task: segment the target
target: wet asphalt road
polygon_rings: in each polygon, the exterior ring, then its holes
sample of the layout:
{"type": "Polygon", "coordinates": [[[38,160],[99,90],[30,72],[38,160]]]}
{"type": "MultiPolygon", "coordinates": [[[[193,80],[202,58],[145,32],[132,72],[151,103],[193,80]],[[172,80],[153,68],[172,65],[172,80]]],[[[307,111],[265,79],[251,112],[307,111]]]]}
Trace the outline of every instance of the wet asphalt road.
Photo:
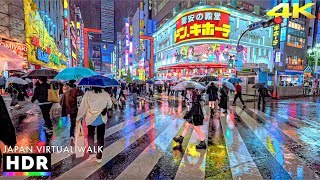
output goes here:
{"type": "MultiPolygon", "coordinates": [[[[164,95],[145,99],[139,98],[139,103],[135,106],[128,101],[124,110],[115,109],[113,116],[108,122],[106,128],[105,143],[102,163],[98,164],[94,160],[89,160],[87,155],[81,158],[76,158],[74,154],[65,153],[59,154],[52,154],[52,178],[65,179],[194,179],[240,179],[319,179],[320,173],[320,97],[314,97],[273,101],[268,101],[266,106],[258,110],[255,103],[248,103],[244,110],[239,101],[236,106],[230,106],[228,113],[224,115],[216,110],[213,119],[206,115],[204,124],[201,128],[205,136],[208,146],[207,150],[196,150],[195,145],[199,143],[197,134],[191,129],[185,138],[181,149],[171,138],[182,134],[184,122],[182,118],[186,111],[179,100],[171,99],[164,95]]],[[[14,123],[16,127],[18,146],[37,146],[48,145],[65,146],[69,145],[69,128],[70,124],[68,119],[58,117],[54,119],[54,132],[52,136],[48,136],[42,128],[43,122],[40,116],[29,116],[22,121],[14,123]]],[[[204,106],[204,112],[208,115],[208,107],[204,106]]],[[[27,179],[44,179],[37,177],[30,177],[27,179]]],[[[0,177],[0,179],[11,179],[8,177],[0,177]]],[[[27,177],[19,177],[23,179],[27,177]]]]}

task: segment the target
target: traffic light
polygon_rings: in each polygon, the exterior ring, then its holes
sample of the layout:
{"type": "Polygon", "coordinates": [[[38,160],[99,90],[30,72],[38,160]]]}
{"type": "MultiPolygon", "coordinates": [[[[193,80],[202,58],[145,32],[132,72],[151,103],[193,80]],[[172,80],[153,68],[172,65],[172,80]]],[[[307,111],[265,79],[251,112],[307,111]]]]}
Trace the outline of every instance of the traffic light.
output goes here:
{"type": "Polygon", "coordinates": [[[252,24],[251,23],[248,27],[249,31],[251,31],[262,27],[265,28],[276,25],[277,24],[281,24],[283,22],[283,18],[280,17],[276,17],[267,21],[262,21],[256,22],[252,24]]]}
{"type": "Polygon", "coordinates": [[[262,23],[262,27],[265,28],[276,25],[277,24],[281,24],[283,21],[284,20],[280,17],[276,17],[274,18],[262,23]]]}
{"type": "Polygon", "coordinates": [[[229,59],[228,66],[229,68],[233,68],[233,60],[231,59],[229,59]]]}

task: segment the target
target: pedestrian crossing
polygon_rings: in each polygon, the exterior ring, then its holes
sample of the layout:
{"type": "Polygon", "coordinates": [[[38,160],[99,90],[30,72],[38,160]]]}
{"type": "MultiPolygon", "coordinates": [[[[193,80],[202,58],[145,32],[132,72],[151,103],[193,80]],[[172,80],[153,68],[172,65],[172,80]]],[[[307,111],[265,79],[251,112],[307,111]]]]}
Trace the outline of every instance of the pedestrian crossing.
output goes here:
{"type": "MultiPolygon", "coordinates": [[[[319,135],[309,136],[299,130],[306,128],[313,131],[320,130],[309,122],[301,121],[298,117],[290,121],[281,115],[266,113],[255,109],[235,107],[231,107],[227,115],[222,117],[217,110],[214,117],[206,116],[204,124],[201,129],[205,136],[207,150],[198,150],[194,147],[200,142],[197,133],[191,127],[181,146],[172,140],[173,137],[181,135],[185,122],[182,118],[187,109],[180,107],[173,107],[166,101],[147,99],[145,104],[137,109],[132,109],[122,114],[117,114],[113,119],[109,120],[105,135],[105,143],[102,162],[98,163],[87,156],[77,159],[74,154],[52,154],[52,179],[177,179],[319,179],[320,169],[320,162],[319,153],[319,144],[316,139],[319,135]]],[[[42,177],[0,177],[0,179],[45,179],[42,177]]],[[[204,106],[204,112],[208,115],[208,107],[204,106]]]]}

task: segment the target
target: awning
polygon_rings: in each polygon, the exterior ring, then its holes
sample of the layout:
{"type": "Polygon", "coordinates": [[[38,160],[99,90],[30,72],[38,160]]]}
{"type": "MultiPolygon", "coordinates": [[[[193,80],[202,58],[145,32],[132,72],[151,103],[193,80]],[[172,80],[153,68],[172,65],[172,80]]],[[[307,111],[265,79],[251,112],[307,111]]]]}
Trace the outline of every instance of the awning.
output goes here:
{"type": "Polygon", "coordinates": [[[22,69],[22,65],[23,61],[22,60],[19,56],[9,49],[0,45],[0,71],[9,70],[18,70],[22,69]]]}
{"type": "Polygon", "coordinates": [[[158,71],[164,70],[177,69],[195,69],[206,68],[204,69],[213,68],[228,68],[228,64],[226,63],[213,63],[215,62],[209,63],[202,63],[198,62],[200,63],[184,63],[171,65],[167,66],[163,66],[159,68],[158,67],[158,71]]]}

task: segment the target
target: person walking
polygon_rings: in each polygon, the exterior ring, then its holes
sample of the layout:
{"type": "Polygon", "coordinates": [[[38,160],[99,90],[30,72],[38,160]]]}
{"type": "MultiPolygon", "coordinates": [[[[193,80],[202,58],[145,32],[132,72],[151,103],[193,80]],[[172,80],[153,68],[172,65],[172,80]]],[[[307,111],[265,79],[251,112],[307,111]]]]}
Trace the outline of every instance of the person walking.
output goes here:
{"type": "Polygon", "coordinates": [[[133,84],[132,87],[132,101],[135,108],[137,103],[137,98],[138,88],[136,84],[133,84]]]}
{"type": "Polygon", "coordinates": [[[267,94],[267,88],[265,86],[261,86],[258,90],[259,99],[258,100],[258,108],[260,108],[261,102],[262,100],[262,105],[265,106],[265,98],[267,94]]]}
{"type": "Polygon", "coordinates": [[[153,89],[154,85],[152,84],[150,84],[149,87],[149,98],[153,98],[153,91],[154,93],[153,89]]]}
{"type": "Polygon", "coordinates": [[[242,98],[242,88],[240,84],[238,83],[236,83],[235,90],[236,88],[235,94],[236,92],[233,102],[233,104],[231,105],[235,106],[235,103],[237,99],[238,97],[242,103],[244,108],[246,107],[246,106],[242,98]]]}
{"type": "Polygon", "coordinates": [[[50,118],[50,111],[53,104],[51,103],[53,102],[48,102],[48,91],[50,88],[50,84],[47,83],[47,77],[39,77],[39,79],[34,91],[34,94],[31,100],[32,104],[33,103],[37,100],[39,101],[39,106],[41,110],[45,123],[44,128],[47,133],[51,133],[53,132],[51,119],[50,118]]]}
{"type": "Polygon", "coordinates": [[[6,82],[6,78],[2,75],[0,73],[0,95],[4,95],[4,93],[6,82]]]}
{"type": "Polygon", "coordinates": [[[83,92],[77,88],[75,84],[73,84],[77,81],[73,80],[70,80],[68,84],[70,88],[63,94],[61,101],[62,113],[62,117],[66,117],[66,116],[70,115],[70,125],[71,123],[70,130],[70,145],[73,146],[74,146],[74,139],[75,135],[74,133],[75,131],[76,121],[78,110],[78,106],[77,101],[78,97],[83,96],[83,92]]]}
{"type": "Polygon", "coordinates": [[[224,109],[224,113],[226,114],[227,113],[228,101],[228,94],[229,90],[226,85],[227,84],[223,83],[221,88],[220,89],[220,100],[219,107],[223,109],[224,109]]]}
{"type": "Polygon", "coordinates": [[[187,122],[185,125],[182,135],[178,137],[174,137],[173,140],[181,145],[185,136],[186,136],[192,124],[194,128],[199,137],[200,141],[201,142],[197,145],[196,146],[197,149],[206,149],[206,145],[204,136],[200,128],[201,124],[202,126],[203,124],[204,117],[200,101],[202,101],[201,96],[200,94],[197,94],[195,99],[192,104],[193,104],[191,110],[187,112],[184,118],[187,122]]]}
{"type": "Polygon", "coordinates": [[[168,86],[167,96],[169,97],[171,92],[171,87],[172,89],[171,84],[171,82],[168,86]]]}
{"type": "Polygon", "coordinates": [[[5,103],[1,95],[0,96],[0,112],[1,116],[0,121],[0,168],[1,170],[2,160],[2,153],[1,149],[5,148],[4,147],[4,145],[11,147],[15,146],[17,142],[16,141],[16,136],[15,129],[12,122],[8,111],[5,103]]]}
{"type": "MultiPolygon", "coordinates": [[[[99,147],[104,146],[105,125],[107,122],[109,114],[108,113],[112,107],[112,102],[110,96],[106,91],[101,88],[97,87],[93,87],[91,91],[85,92],[79,107],[77,117],[76,119],[78,124],[76,125],[81,125],[80,119],[84,117],[87,125],[88,131],[88,143],[92,150],[94,147],[94,143],[95,129],[97,132],[97,146],[99,147]]],[[[90,159],[96,156],[96,160],[99,164],[102,160],[102,152],[97,152],[97,154],[90,154],[90,159]]],[[[97,149],[99,148],[94,148],[97,149]]]]}
{"type": "Polygon", "coordinates": [[[212,117],[214,115],[214,111],[215,103],[218,97],[218,89],[213,82],[212,82],[208,88],[206,93],[208,94],[209,100],[210,116],[212,117]]]}

